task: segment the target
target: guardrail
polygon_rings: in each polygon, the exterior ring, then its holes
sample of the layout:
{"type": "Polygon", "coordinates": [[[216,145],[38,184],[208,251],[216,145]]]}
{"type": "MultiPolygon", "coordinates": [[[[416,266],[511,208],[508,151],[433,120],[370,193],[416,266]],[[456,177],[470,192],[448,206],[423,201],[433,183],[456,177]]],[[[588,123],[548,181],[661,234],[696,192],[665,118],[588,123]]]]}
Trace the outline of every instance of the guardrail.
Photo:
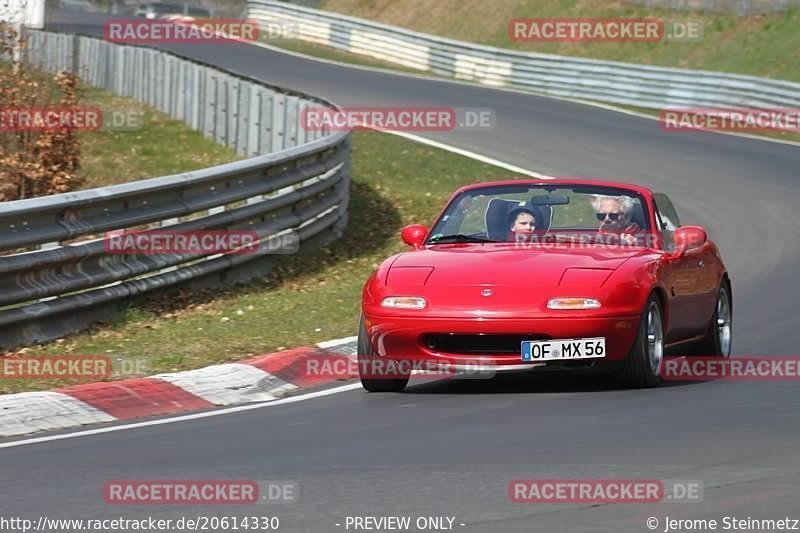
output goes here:
{"type": "Polygon", "coordinates": [[[52,72],[63,70],[77,73],[89,84],[145,103],[187,124],[205,135],[245,156],[262,155],[305,144],[325,136],[331,132],[308,130],[300,127],[300,116],[304,108],[329,104],[320,99],[223,72],[216,68],[178,57],[166,52],[144,47],[113,44],[97,38],[63,33],[30,31],[24,58],[26,62],[52,72]]]}
{"type": "Polygon", "coordinates": [[[637,4],[652,7],[682,11],[730,12],[740,15],[749,15],[759,13],[780,12],[800,6],[800,1],[796,0],[624,0],[629,4],[637,4]]]}
{"type": "Polygon", "coordinates": [[[660,109],[668,107],[745,107],[749,108],[800,107],[800,84],[786,81],[706,71],[659,67],[545,54],[529,53],[479,45],[430,35],[356,18],[269,0],[250,0],[248,17],[257,20],[263,25],[290,25],[300,39],[325,45],[412,68],[458,79],[474,81],[493,86],[512,87],[548,95],[660,109]]]}
{"type": "Polygon", "coordinates": [[[105,233],[117,230],[145,231],[152,229],[175,231],[238,230],[254,232],[263,243],[296,240],[301,250],[319,247],[341,236],[346,225],[349,196],[350,133],[305,133],[298,128],[300,111],[306,106],[335,106],[318,98],[287,92],[158,51],[136,47],[114,45],[94,38],[32,31],[27,59],[50,70],[77,69],[86,74],[89,83],[140,99],[184,121],[249,157],[263,150],[273,153],[206,169],[96,189],[0,203],[0,348],[47,341],[84,328],[95,320],[107,319],[137,296],[181,286],[204,287],[245,281],[268,272],[275,256],[262,253],[195,254],[191,253],[147,254],[108,253],[105,233]]]}

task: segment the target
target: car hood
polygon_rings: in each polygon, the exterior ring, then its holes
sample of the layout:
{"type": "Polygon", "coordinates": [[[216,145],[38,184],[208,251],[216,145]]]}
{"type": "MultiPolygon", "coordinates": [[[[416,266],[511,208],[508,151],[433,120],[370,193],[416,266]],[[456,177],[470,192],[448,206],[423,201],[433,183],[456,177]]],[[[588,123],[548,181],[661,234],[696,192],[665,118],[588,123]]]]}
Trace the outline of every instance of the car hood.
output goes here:
{"type": "Polygon", "coordinates": [[[554,287],[558,285],[567,269],[606,270],[610,273],[630,258],[647,252],[641,248],[619,247],[587,247],[579,248],[567,245],[540,246],[520,249],[508,244],[468,244],[439,245],[401,255],[394,261],[387,280],[388,284],[421,284],[432,287],[439,286],[489,286],[554,287]]]}

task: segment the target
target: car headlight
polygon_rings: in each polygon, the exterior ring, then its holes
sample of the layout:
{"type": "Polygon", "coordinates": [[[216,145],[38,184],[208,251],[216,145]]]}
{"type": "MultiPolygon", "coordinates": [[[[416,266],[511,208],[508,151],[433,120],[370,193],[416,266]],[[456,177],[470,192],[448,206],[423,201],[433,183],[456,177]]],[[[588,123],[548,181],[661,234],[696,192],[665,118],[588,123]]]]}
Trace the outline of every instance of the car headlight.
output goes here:
{"type": "Polygon", "coordinates": [[[381,301],[381,306],[385,308],[402,309],[413,309],[418,310],[426,308],[427,303],[425,299],[420,297],[386,297],[381,301]]]}
{"type": "Polygon", "coordinates": [[[571,297],[569,298],[554,298],[548,301],[547,308],[555,310],[574,310],[597,309],[601,308],[601,304],[597,299],[587,298],[571,297]]]}

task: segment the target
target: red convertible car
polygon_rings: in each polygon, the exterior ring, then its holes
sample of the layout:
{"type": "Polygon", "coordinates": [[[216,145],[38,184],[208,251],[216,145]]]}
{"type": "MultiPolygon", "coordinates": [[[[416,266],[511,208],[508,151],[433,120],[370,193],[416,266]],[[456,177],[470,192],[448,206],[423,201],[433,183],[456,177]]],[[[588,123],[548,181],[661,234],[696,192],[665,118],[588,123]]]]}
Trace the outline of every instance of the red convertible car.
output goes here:
{"type": "Polygon", "coordinates": [[[682,226],[670,198],[639,186],[601,181],[569,179],[515,180],[470,185],[455,192],[430,231],[418,224],[403,228],[402,239],[414,249],[389,258],[371,275],[364,287],[358,341],[359,376],[367,392],[403,391],[413,370],[423,368],[518,370],[549,366],[565,368],[602,367],[617,372],[636,387],[660,385],[665,349],[679,348],[681,354],[729,357],[732,339],[732,297],[730,281],[718,249],[700,226],[682,226]]]}

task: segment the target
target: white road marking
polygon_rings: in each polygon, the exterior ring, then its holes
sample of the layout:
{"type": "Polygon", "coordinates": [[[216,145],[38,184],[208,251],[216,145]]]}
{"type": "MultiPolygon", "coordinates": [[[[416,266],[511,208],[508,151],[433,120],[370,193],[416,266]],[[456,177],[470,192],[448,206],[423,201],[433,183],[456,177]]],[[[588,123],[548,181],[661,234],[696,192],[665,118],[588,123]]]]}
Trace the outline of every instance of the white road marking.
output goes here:
{"type": "MultiPolygon", "coordinates": [[[[618,107],[610,104],[588,100],[569,98],[557,98],[564,100],[611,111],[627,115],[651,120],[660,121],[660,117],[641,112],[618,107]]],[[[713,130],[707,130],[706,133],[713,133],[723,135],[746,138],[747,139],[764,141],[795,146],[800,146],[800,141],[793,141],[768,137],[745,133],[713,130]]]]}
{"type": "Polygon", "coordinates": [[[179,422],[209,418],[213,417],[300,402],[358,389],[362,387],[361,383],[355,383],[333,388],[263,403],[251,404],[212,411],[154,420],[106,427],[63,434],[38,437],[4,443],[0,443],[0,448],[12,448],[41,443],[95,435],[140,428],[163,425],[179,422]]]}
{"type": "Polygon", "coordinates": [[[470,158],[478,161],[505,169],[515,173],[528,175],[538,179],[554,179],[554,177],[543,174],[527,169],[506,163],[480,154],[443,143],[405,132],[381,130],[384,132],[411,140],[419,143],[424,144],[470,158]]]}

